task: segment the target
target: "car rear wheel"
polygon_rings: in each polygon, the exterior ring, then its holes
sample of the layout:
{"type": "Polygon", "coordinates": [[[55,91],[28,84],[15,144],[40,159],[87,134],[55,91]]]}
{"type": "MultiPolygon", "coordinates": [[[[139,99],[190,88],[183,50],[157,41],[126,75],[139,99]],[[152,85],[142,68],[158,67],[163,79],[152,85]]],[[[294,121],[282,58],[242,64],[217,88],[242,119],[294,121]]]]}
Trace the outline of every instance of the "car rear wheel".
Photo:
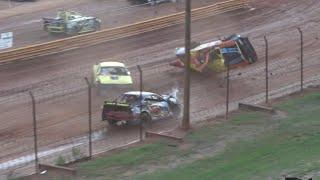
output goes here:
{"type": "Polygon", "coordinates": [[[179,117],[181,113],[181,107],[179,105],[176,105],[172,106],[172,113],[174,117],[179,117]]]}
{"type": "Polygon", "coordinates": [[[152,122],[152,118],[149,113],[145,112],[142,112],[140,118],[140,119],[145,127],[150,127],[152,122]]]}
{"type": "Polygon", "coordinates": [[[80,28],[76,26],[73,27],[69,30],[68,35],[73,36],[78,35],[78,34],[80,30],[80,28]]]}
{"type": "Polygon", "coordinates": [[[116,121],[108,119],[107,122],[108,120],[108,124],[107,129],[111,131],[117,127],[116,121]]]}
{"type": "Polygon", "coordinates": [[[100,22],[96,21],[95,20],[94,27],[94,31],[99,31],[101,28],[100,22]]]}

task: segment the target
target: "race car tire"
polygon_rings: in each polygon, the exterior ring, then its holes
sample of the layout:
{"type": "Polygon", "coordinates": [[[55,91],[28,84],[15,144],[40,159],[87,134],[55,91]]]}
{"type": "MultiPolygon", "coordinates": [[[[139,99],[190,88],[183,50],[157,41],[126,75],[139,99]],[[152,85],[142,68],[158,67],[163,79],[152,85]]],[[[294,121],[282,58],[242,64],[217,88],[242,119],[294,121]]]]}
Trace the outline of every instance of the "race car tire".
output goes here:
{"type": "Polygon", "coordinates": [[[101,120],[104,121],[108,120],[107,119],[107,117],[105,113],[103,111],[101,115],[101,120]]]}
{"type": "Polygon", "coordinates": [[[94,27],[94,31],[99,31],[101,28],[100,22],[96,21],[95,20],[94,27]]]}
{"type": "Polygon", "coordinates": [[[75,26],[75,27],[72,28],[68,33],[69,35],[74,36],[74,35],[78,35],[78,33],[80,28],[75,26]]]}
{"type": "Polygon", "coordinates": [[[174,105],[172,108],[172,113],[174,117],[179,117],[181,114],[181,107],[178,105],[174,105]]]}
{"type": "Polygon", "coordinates": [[[145,127],[150,127],[152,122],[152,118],[149,113],[145,112],[142,112],[140,116],[140,119],[145,127]]]}
{"type": "Polygon", "coordinates": [[[108,119],[107,119],[109,127],[113,127],[116,126],[116,121],[108,119]]]}

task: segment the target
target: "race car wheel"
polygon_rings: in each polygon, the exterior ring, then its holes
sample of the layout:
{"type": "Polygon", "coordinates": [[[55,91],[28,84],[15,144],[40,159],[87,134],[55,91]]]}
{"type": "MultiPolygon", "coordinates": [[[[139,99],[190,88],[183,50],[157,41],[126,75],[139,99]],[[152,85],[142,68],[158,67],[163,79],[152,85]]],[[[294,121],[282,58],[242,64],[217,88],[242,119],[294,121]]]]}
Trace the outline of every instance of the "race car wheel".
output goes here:
{"type": "Polygon", "coordinates": [[[80,28],[76,26],[74,27],[69,31],[69,35],[73,36],[78,34],[79,32],[79,30],[80,28]]]}
{"type": "Polygon", "coordinates": [[[172,106],[172,113],[174,117],[179,117],[181,113],[181,107],[179,105],[176,105],[172,106]]]}
{"type": "Polygon", "coordinates": [[[107,120],[107,117],[105,113],[103,111],[101,116],[102,120],[103,121],[107,120]]]}
{"type": "Polygon", "coordinates": [[[142,112],[140,118],[143,124],[147,127],[149,127],[151,125],[152,119],[150,115],[146,112],[142,112]]]}
{"type": "Polygon", "coordinates": [[[107,120],[110,127],[112,127],[116,126],[116,121],[108,119],[109,120],[107,120]]]}
{"type": "Polygon", "coordinates": [[[94,29],[95,31],[99,31],[101,27],[100,22],[96,21],[95,21],[94,25],[94,29]]]}

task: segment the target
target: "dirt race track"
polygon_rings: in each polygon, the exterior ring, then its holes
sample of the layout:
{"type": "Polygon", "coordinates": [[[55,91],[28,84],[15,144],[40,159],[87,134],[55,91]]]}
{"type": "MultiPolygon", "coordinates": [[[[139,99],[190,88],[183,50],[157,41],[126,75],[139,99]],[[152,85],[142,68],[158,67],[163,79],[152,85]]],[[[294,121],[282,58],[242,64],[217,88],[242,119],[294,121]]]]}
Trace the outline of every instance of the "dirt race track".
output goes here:
{"type": "MultiPolygon", "coordinates": [[[[41,0],[41,1],[25,3],[15,3],[11,9],[5,9],[0,12],[0,19],[1,21],[0,32],[13,32],[14,36],[14,48],[16,48],[27,45],[40,43],[67,37],[62,35],[50,35],[43,30],[42,17],[55,17],[58,10],[65,9],[79,12],[85,15],[97,17],[102,20],[101,25],[102,29],[115,27],[149,19],[174,13],[179,12],[183,10],[183,3],[165,3],[157,6],[137,5],[132,5],[126,0],[103,0],[101,1],[97,0],[93,1],[81,0],[65,0],[67,1],[59,0],[55,1],[45,0],[41,0]]],[[[204,6],[222,0],[198,0],[197,3],[193,3],[193,8],[204,6]]],[[[8,2],[0,2],[0,8],[8,5],[8,2]]]]}
{"type": "MultiPolygon", "coordinates": [[[[161,93],[166,93],[176,89],[182,92],[183,72],[167,65],[174,57],[173,48],[183,45],[183,26],[172,27],[124,39],[114,41],[92,47],[35,59],[30,61],[8,64],[0,66],[0,121],[1,125],[0,130],[0,164],[9,160],[32,152],[33,143],[32,138],[32,123],[30,98],[25,91],[30,90],[34,93],[37,100],[37,115],[39,139],[39,146],[44,150],[57,145],[70,143],[74,137],[84,136],[87,131],[87,95],[84,77],[90,77],[93,64],[104,59],[114,59],[125,63],[133,74],[136,85],[138,85],[138,72],[135,65],[141,65],[144,73],[144,89],[161,93]]],[[[275,90],[288,86],[299,81],[299,63],[300,47],[299,34],[296,27],[301,27],[304,33],[305,77],[306,81],[311,78],[319,75],[320,63],[319,36],[320,2],[316,0],[252,0],[250,4],[251,8],[240,11],[224,14],[194,22],[192,29],[192,39],[203,42],[236,33],[249,36],[259,55],[259,62],[250,66],[231,71],[231,102],[236,102],[255,95],[263,94],[265,84],[264,54],[265,48],[263,36],[267,34],[270,50],[270,89],[275,90]]],[[[193,74],[192,79],[191,118],[193,123],[213,117],[224,110],[226,90],[224,80],[225,74],[202,75],[193,74]]],[[[107,149],[117,145],[129,143],[137,139],[139,134],[136,127],[128,127],[102,133],[94,147],[107,149]]],[[[100,119],[100,107],[104,99],[93,94],[93,126],[95,130],[101,130],[107,126],[100,119]]],[[[163,120],[153,124],[152,128],[158,131],[165,131],[177,127],[179,120],[163,120]]],[[[34,31],[31,27],[25,31],[34,31]]]]}

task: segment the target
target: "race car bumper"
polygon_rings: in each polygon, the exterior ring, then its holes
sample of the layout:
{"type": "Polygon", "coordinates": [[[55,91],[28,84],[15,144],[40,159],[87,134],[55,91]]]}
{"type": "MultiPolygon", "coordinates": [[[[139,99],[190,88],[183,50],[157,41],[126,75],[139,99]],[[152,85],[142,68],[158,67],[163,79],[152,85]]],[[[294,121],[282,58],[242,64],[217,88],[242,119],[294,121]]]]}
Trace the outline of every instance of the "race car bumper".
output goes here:
{"type": "Polygon", "coordinates": [[[64,33],[64,28],[62,27],[56,27],[48,26],[47,29],[48,32],[55,33],[64,33]]]}
{"type": "Polygon", "coordinates": [[[102,84],[98,83],[97,86],[99,89],[104,90],[123,90],[128,91],[133,90],[133,85],[131,84],[102,84]]]}
{"type": "Polygon", "coordinates": [[[108,124],[112,124],[115,125],[120,126],[128,124],[134,124],[140,120],[131,114],[127,114],[127,113],[122,114],[110,112],[108,113],[106,113],[105,118],[104,117],[103,121],[107,120],[110,123],[108,124]]]}

